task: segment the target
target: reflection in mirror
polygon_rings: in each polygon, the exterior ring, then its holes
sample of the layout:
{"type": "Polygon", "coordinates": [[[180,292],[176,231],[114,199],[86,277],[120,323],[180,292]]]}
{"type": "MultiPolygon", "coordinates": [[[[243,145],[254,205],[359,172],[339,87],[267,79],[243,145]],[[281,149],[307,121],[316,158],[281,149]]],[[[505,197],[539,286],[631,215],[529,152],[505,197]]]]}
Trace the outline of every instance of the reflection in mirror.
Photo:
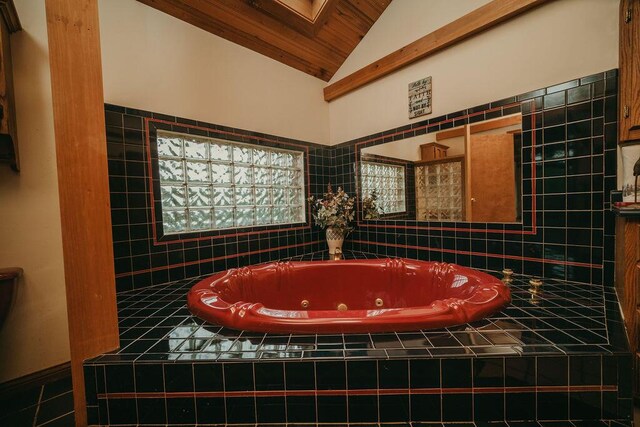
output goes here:
{"type": "Polygon", "coordinates": [[[360,198],[369,209],[360,213],[363,219],[375,218],[381,220],[453,221],[513,223],[521,221],[521,113],[405,139],[363,148],[360,153],[359,172],[360,198]],[[373,194],[376,213],[372,215],[370,199],[373,194]]]}

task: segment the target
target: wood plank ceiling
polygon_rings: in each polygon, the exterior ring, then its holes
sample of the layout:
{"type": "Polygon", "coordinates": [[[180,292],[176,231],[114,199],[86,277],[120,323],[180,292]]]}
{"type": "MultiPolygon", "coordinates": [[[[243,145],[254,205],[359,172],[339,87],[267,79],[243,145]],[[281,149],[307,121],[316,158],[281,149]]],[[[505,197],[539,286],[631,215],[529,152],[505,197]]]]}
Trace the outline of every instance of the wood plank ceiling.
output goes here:
{"type": "Polygon", "coordinates": [[[330,79],[380,16],[392,0],[137,0],[143,3],[218,36],[262,54],[325,81],[330,79]]]}

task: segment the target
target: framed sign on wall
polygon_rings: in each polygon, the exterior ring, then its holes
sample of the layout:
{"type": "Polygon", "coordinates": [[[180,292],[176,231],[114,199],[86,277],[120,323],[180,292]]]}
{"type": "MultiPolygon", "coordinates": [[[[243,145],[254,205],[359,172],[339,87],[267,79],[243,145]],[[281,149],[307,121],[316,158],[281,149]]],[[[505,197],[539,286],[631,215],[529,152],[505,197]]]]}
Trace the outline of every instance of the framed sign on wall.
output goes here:
{"type": "Polygon", "coordinates": [[[409,119],[410,119],[432,113],[432,77],[430,76],[423,79],[413,82],[408,85],[408,95],[409,119]]]}

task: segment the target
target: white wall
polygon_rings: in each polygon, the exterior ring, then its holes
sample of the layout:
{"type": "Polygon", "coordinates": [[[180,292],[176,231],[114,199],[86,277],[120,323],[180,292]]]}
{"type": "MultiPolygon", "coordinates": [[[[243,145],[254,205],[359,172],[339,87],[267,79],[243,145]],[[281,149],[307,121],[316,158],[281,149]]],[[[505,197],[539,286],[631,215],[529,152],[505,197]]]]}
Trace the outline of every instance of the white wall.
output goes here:
{"type": "Polygon", "coordinates": [[[324,102],[322,92],[325,82],[216,36],[133,0],[101,0],[99,4],[105,102],[158,112],[240,128],[319,143],[327,144],[329,140],[328,104],[324,102]]]}
{"type": "Polygon", "coordinates": [[[5,165],[0,166],[0,267],[23,267],[24,277],[20,283],[14,307],[0,333],[0,383],[65,362],[69,359],[69,349],[57,177],[49,64],[44,2],[28,0],[14,1],[24,30],[11,36],[21,170],[18,176],[5,165]]]}
{"type": "MultiPolygon", "coordinates": [[[[330,103],[330,142],[334,144],[433,117],[580,77],[618,67],[618,0],[555,0],[490,30],[363,87],[330,103]],[[428,76],[433,76],[433,114],[409,120],[407,102],[407,84],[428,76]]],[[[390,5],[332,79],[332,83],[349,74],[482,5],[487,0],[396,0],[390,5]]]]}

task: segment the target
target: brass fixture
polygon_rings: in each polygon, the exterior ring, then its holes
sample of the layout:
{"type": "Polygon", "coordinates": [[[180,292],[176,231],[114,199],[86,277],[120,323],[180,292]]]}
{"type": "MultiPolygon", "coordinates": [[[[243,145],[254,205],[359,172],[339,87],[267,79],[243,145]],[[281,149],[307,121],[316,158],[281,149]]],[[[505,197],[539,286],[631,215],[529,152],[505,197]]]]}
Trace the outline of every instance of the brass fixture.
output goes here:
{"type": "Polygon", "coordinates": [[[506,284],[510,284],[513,280],[512,276],[513,274],[513,270],[511,269],[504,269],[503,268],[502,273],[504,276],[501,280],[506,284]]]}
{"type": "Polygon", "coordinates": [[[532,293],[529,302],[533,305],[539,305],[541,301],[540,295],[532,293]]]}
{"type": "Polygon", "coordinates": [[[301,303],[301,307],[305,309],[309,307],[309,301],[307,300],[302,300],[301,303]]]}
{"type": "Polygon", "coordinates": [[[529,284],[532,286],[529,288],[529,292],[530,292],[534,295],[538,295],[542,294],[542,288],[543,282],[539,279],[535,279],[535,278],[529,280],[529,284]]]}
{"type": "Polygon", "coordinates": [[[381,298],[377,298],[375,301],[376,308],[377,307],[382,307],[383,305],[384,304],[382,299],[381,298]]]}
{"type": "Polygon", "coordinates": [[[346,311],[348,308],[346,304],[342,303],[340,303],[337,308],[339,312],[340,311],[346,311]]]}
{"type": "Polygon", "coordinates": [[[342,258],[342,252],[340,247],[336,248],[333,254],[329,254],[332,256],[332,260],[341,260],[342,258]]]}

